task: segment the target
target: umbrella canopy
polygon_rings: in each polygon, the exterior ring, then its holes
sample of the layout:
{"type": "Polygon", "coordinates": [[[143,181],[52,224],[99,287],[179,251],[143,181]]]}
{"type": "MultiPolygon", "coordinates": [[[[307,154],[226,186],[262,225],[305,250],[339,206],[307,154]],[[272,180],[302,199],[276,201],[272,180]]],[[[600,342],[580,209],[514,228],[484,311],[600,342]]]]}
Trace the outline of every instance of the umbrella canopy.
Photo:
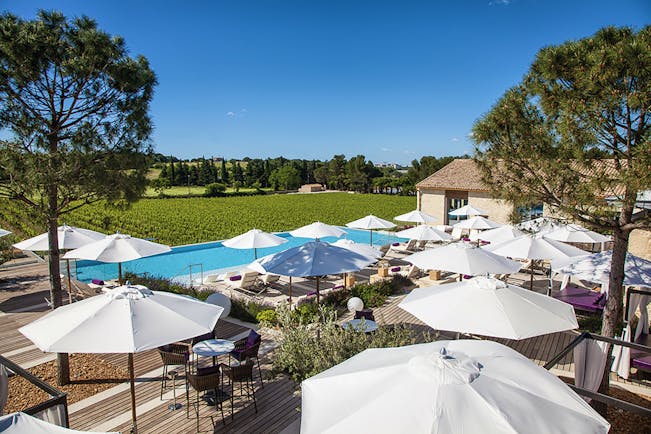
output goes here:
{"type": "Polygon", "coordinates": [[[544,234],[544,238],[552,239],[563,242],[572,243],[601,243],[610,241],[611,237],[595,232],[574,224],[569,224],[544,234]]]}
{"type": "Polygon", "coordinates": [[[8,231],[0,228],[0,237],[3,237],[12,233],[11,231],[8,231]]]}
{"type": "MultiPolygon", "coordinates": [[[[552,265],[554,272],[576,276],[578,278],[592,282],[599,282],[605,284],[609,283],[612,257],[612,250],[581,257],[570,258],[563,261],[552,261],[552,265]]],[[[627,252],[624,268],[624,285],[642,286],[651,287],[651,261],[646,260],[633,255],[627,252]]]]}
{"type": "MultiPolygon", "coordinates": [[[[81,431],[70,429],[49,423],[37,418],[21,412],[16,412],[4,416],[0,416],[0,432],[7,434],[75,434],[90,433],[90,431],[81,431]]],[[[119,434],[116,432],[110,434],[119,434]]],[[[92,433],[97,434],[97,432],[92,433]]]]}
{"type": "Polygon", "coordinates": [[[302,382],[301,432],[305,434],[320,433],[389,432],[474,434],[479,433],[550,432],[559,433],[607,433],[610,425],[578,395],[558,378],[510,348],[492,341],[458,340],[389,348],[368,349],[333,367],[302,382]]]}
{"type": "Polygon", "coordinates": [[[273,247],[287,242],[287,239],[282,237],[259,230],[254,228],[254,229],[230,239],[223,241],[222,244],[227,247],[238,249],[254,249],[254,256],[257,260],[257,248],[273,247]]]}
{"type": "MultiPolygon", "coordinates": [[[[90,230],[64,225],[58,227],[58,245],[59,249],[76,249],[92,242],[105,238],[105,234],[90,230]]],[[[47,232],[13,245],[20,250],[35,251],[45,251],[49,250],[49,233],[47,232]]]]}
{"type": "Polygon", "coordinates": [[[547,296],[516,286],[507,284],[497,279],[484,277],[476,277],[469,280],[432,287],[415,288],[398,306],[412,314],[436,330],[445,330],[518,340],[578,328],[574,309],[571,305],[547,296]]]}
{"type": "Polygon", "coordinates": [[[501,256],[523,259],[545,260],[549,260],[588,255],[588,252],[566,244],[540,236],[525,234],[510,240],[497,244],[484,247],[484,249],[501,256]]]}
{"type": "Polygon", "coordinates": [[[437,220],[437,218],[431,215],[419,210],[416,210],[394,217],[394,220],[399,221],[419,223],[431,223],[437,220]]]}
{"type": "Polygon", "coordinates": [[[362,255],[346,248],[338,247],[326,242],[314,241],[260,258],[249,265],[250,268],[259,272],[294,277],[305,277],[316,276],[316,291],[317,303],[319,300],[319,276],[357,271],[369,265],[377,260],[376,258],[362,255]]]}
{"type": "Polygon", "coordinates": [[[487,251],[467,244],[459,243],[455,243],[440,248],[430,249],[407,256],[403,260],[413,264],[422,269],[440,270],[469,275],[481,275],[490,273],[501,274],[510,274],[518,271],[521,267],[520,263],[505,258],[487,251]]]}
{"type": "Polygon", "coordinates": [[[118,263],[118,269],[119,281],[122,282],[122,276],[121,263],[154,255],[170,252],[171,248],[168,246],[137,238],[124,234],[116,233],[103,238],[66,253],[63,257],[65,259],[79,259],[92,260],[110,263],[118,263]]]}
{"type": "Polygon", "coordinates": [[[382,219],[371,214],[360,219],[347,223],[346,222],[346,226],[351,228],[366,229],[385,229],[392,228],[396,226],[395,224],[389,221],[382,219]]]}
{"type": "Polygon", "coordinates": [[[289,232],[291,236],[296,237],[319,239],[332,236],[338,238],[347,233],[340,228],[317,221],[289,232]]]}
{"type": "Polygon", "coordinates": [[[476,216],[478,217],[473,217],[455,224],[454,223],[453,227],[458,228],[465,229],[484,230],[497,228],[503,225],[480,216],[476,216]]]}
{"type": "Polygon", "coordinates": [[[532,233],[544,234],[555,230],[562,227],[564,225],[553,219],[546,217],[541,217],[534,219],[523,222],[517,225],[518,228],[532,233]]]}
{"type": "Polygon", "coordinates": [[[427,225],[419,225],[412,228],[397,232],[396,236],[403,238],[413,239],[421,241],[451,241],[452,237],[448,234],[444,232],[427,225]]]}
{"type": "Polygon", "coordinates": [[[335,246],[345,248],[361,255],[376,259],[376,258],[380,258],[384,255],[379,250],[367,244],[361,243],[357,243],[351,240],[344,239],[340,239],[330,244],[335,246]]]}
{"type": "Polygon", "coordinates": [[[477,216],[488,216],[488,212],[484,211],[469,204],[448,213],[448,215],[453,216],[470,216],[468,217],[477,216]]]}
{"type": "Polygon", "coordinates": [[[58,308],[18,330],[33,342],[41,351],[65,353],[128,353],[131,385],[132,419],[136,432],[135,395],[133,353],[142,351],[212,332],[224,308],[203,302],[187,296],[164,292],[152,291],[143,286],[124,285],[106,293],[58,308]]]}
{"type": "Polygon", "coordinates": [[[487,241],[493,244],[497,244],[505,241],[510,240],[519,236],[524,235],[524,233],[515,227],[511,225],[506,225],[493,229],[486,230],[481,232],[474,232],[470,234],[470,239],[473,241],[487,241]]]}

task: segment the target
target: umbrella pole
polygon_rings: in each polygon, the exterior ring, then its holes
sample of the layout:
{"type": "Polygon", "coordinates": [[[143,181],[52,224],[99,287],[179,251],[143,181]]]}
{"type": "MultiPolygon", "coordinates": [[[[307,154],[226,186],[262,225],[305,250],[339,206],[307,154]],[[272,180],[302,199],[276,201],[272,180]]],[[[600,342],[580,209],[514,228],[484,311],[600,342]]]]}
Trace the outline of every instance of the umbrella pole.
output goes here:
{"type": "Polygon", "coordinates": [[[290,309],[291,311],[292,297],[292,276],[289,276],[289,299],[290,309]]]}
{"type": "Polygon", "coordinates": [[[68,284],[69,300],[69,304],[72,304],[72,288],[70,270],[70,260],[68,259],[66,259],[67,265],[67,274],[68,284]]]}
{"type": "Polygon", "coordinates": [[[257,259],[257,248],[254,248],[254,259],[257,259]]]}
{"type": "Polygon", "coordinates": [[[132,433],[137,434],[136,410],[135,391],[135,381],[134,364],[133,357],[134,357],[133,353],[129,353],[128,356],[129,371],[130,381],[131,403],[132,420],[133,426],[132,433]]]}
{"type": "Polygon", "coordinates": [[[530,277],[530,290],[533,290],[533,283],[534,265],[534,261],[532,258],[530,269],[531,274],[530,277]]]}
{"type": "Polygon", "coordinates": [[[118,264],[118,284],[121,285],[122,285],[122,266],[120,261],[118,264]]]}
{"type": "Polygon", "coordinates": [[[372,237],[373,231],[371,228],[370,233],[370,244],[372,248],[373,245],[373,241],[372,237]]]}
{"type": "Polygon", "coordinates": [[[316,278],[316,300],[318,306],[320,302],[319,286],[320,278],[318,275],[316,278]]]}

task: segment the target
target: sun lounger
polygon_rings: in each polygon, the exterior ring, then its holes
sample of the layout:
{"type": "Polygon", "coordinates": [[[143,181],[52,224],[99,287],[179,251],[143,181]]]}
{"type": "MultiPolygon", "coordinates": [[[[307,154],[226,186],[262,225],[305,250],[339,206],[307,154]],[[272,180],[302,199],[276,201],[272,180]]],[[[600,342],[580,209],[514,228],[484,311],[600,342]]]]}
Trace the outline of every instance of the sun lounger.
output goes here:
{"type": "Polygon", "coordinates": [[[569,286],[561,291],[556,291],[551,295],[557,299],[572,305],[575,309],[595,313],[602,313],[606,302],[606,295],[595,291],[574,286],[569,286]]]}
{"type": "Polygon", "coordinates": [[[417,242],[417,240],[410,240],[406,243],[399,243],[396,245],[395,243],[391,245],[390,250],[401,253],[413,253],[415,250],[417,242]]]}
{"type": "Polygon", "coordinates": [[[460,240],[463,234],[464,229],[463,228],[453,227],[451,232],[451,236],[453,240],[460,240]]]}
{"type": "MultiPolygon", "coordinates": [[[[651,353],[649,353],[635,349],[631,349],[630,354],[631,362],[631,366],[643,371],[647,372],[651,372],[651,353]]],[[[641,334],[635,341],[636,343],[647,346],[651,346],[651,336],[646,334],[641,334]]]]}

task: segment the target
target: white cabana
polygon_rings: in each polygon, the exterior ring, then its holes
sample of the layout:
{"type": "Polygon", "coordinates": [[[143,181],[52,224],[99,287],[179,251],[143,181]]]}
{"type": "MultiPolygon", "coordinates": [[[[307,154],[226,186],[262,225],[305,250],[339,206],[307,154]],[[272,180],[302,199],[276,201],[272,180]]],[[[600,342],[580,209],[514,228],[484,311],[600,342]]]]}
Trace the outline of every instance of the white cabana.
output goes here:
{"type": "Polygon", "coordinates": [[[453,225],[453,228],[473,230],[485,230],[497,228],[503,225],[480,216],[476,216],[459,222],[453,225]]]}
{"type": "MultiPolygon", "coordinates": [[[[91,431],[82,431],[70,429],[49,423],[37,418],[22,412],[16,412],[4,416],[0,416],[0,432],[7,434],[84,434],[91,433],[91,431]]],[[[112,432],[104,434],[119,434],[116,432],[112,432]]],[[[98,434],[98,432],[93,432],[93,434],[98,434]]]]}
{"type": "Polygon", "coordinates": [[[505,225],[500,227],[479,232],[477,231],[471,233],[469,237],[471,241],[487,241],[493,244],[497,244],[509,240],[525,234],[523,232],[511,225],[505,225]]]}
{"type": "Polygon", "coordinates": [[[465,216],[469,217],[478,216],[488,216],[488,212],[484,211],[469,204],[448,213],[449,216],[465,216]]]}
{"type": "Polygon", "coordinates": [[[415,288],[398,306],[436,330],[442,330],[519,340],[557,332],[577,329],[578,325],[573,307],[566,303],[538,293],[516,286],[507,284],[494,278],[476,277],[469,280],[432,287],[415,288]]]}
{"type": "Polygon", "coordinates": [[[554,375],[517,352],[496,342],[480,340],[437,341],[437,342],[392,348],[368,349],[333,367],[302,382],[301,434],[330,433],[447,433],[464,434],[487,433],[607,433],[611,426],[578,395],[554,375]]]}
{"type": "Polygon", "coordinates": [[[371,214],[360,219],[347,223],[346,222],[346,226],[350,228],[354,228],[368,230],[370,231],[370,241],[371,247],[373,244],[372,236],[373,230],[380,229],[388,229],[392,228],[396,226],[395,224],[389,221],[382,219],[371,214]]]}
{"type": "Polygon", "coordinates": [[[376,257],[365,256],[346,248],[335,246],[329,243],[318,241],[314,241],[260,258],[249,265],[250,268],[259,272],[294,277],[316,277],[316,290],[317,304],[319,300],[319,277],[330,274],[340,274],[359,270],[377,261],[376,257]]]}
{"type": "Polygon", "coordinates": [[[500,274],[510,274],[520,270],[521,264],[468,244],[459,243],[449,244],[449,245],[434,249],[430,249],[407,256],[404,260],[422,269],[428,270],[441,270],[464,275],[483,275],[491,273],[500,274]]]}
{"type": "Polygon", "coordinates": [[[136,429],[135,396],[133,354],[160,346],[212,332],[224,308],[200,301],[187,296],[164,292],[152,291],[141,285],[124,285],[107,292],[57,309],[18,330],[28,338],[43,352],[70,353],[128,353],[132,404],[132,421],[136,429]]]}
{"type": "Polygon", "coordinates": [[[433,227],[426,225],[418,225],[418,226],[397,232],[396,231],[396,236],[404,238],[412,239],[422,241],[433,241],[437,242],[442,241],[451,241],[452,237],[448,234],[433,227]]]}
{"type": "Polygon", "coordinates": [[[116,233],[105,237],[68,252],[64,255],[64,259],[82,259],[110,263],[118,263],[118,278],[120,283],[122,283],[122,263],[133,260],[169,252],[172,250],[169,246],[156,243],[146,240],[137,238],[124,234],[116,233]]]}
{"type": "Polygon", "coordinates": [[[429,214],[419,210],[414,210],[407,213],[394,217],[394,220],[398,221],[409,222],[424,224],[431,223],[437,220],[437,218],[429,214]]]}
{"type": "Polygon", "coordinates": [[[311,238],[316,240],[328,237],[334,237],[338,238],[347,233],[338,227],[330,225],[318,221],[302,227],[301,227],[289,232],[291,236],[302,238],[311,238]]]}
{"type": "Polygon", "coordinates": [[[276,235],[265,232],[259,229],[254,228],[242,234],[222,242],[223,245],[230,248],[241,249],[254,249],[254,259],[257,259],[257,249],[261,248],[277,246],[287,242],[287,239],[276,235]]]}

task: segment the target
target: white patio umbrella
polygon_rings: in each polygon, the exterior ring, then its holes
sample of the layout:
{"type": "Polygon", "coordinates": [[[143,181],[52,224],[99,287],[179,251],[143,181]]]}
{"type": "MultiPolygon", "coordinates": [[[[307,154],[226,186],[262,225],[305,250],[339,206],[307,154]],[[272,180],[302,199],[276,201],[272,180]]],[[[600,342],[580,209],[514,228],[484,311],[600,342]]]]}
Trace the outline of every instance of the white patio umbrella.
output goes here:
{"type": "Polygon", "coordinates": [[[437,220],[437,218],[431,215],[419,210],[416,210],[394,217],[394,220],[398,221],[420,223],[431,223],[437,220]]]}
{"type": "Polygon", "coordinates": [[[517,237],[525,234],[515,227],[511,225],[505,225],[500,227],[479,232],[474,232],[470,234],[470,240],[475,241],[487,241],[493,244],[497,244],[517,237]]]}
{"type": "Polygon", "coordinates": [[[0,237],[3,237],[12,233],[11,231],[8,231],[0,228],[0,237]]]}
{"type": "Polygon", "coordinates": [[[611,241],[611,237],[592,231],[575,224],[568,224],[546,233],[543,235],[546,238],[568,243],[602,243],[611,241]]]}
{"type": "Polygon", "coordinates": [[[540,235],[532,235],[526,234],[519,237],[494,245],[485,246],[484,249],[501,256],[513,258],[532,260],[531,265],[530,289],[533,289],[533,260],[550,260],[588,255],[588,252],[567,244],[557,241],[545,238],[540,235]]]}
{"type": "Polygon", "coordinates": [[[370,241],[371,247],[373,244],[373,240],[372,238],[373,230],[378,229],[387,229],[392,228],[396,226],[395,224],[389,221],[382,219],[371,214],[367,216],[357,220],[345,224],[347,227],[361,229],[365,229],[370,231],[370,241]]]}
{"type": "MultiPolygon", "coordinates": [[[[65,224],[57,228],[58,237],[58,249],[65,250],[76,249],[92,242],[105,238],[105,234],[91,230],[73,227],[65,224]]],[[[49,233],[47,232],[17,243],[13,246],[21,250],[32,251],[49,251],[49,233]]],[[[70,260],[66,257],[66,261],[69,296],[69,302],[72,303],[72,288],[70,266],[70,260]]]]}
{"type": "Polygon", "coordinates": [[[534,219],[523,222],[517,225],[518,229],[524,230],[532,233],[543,234],[550,232],[562,227],[563,224],[551,218],[547,217],[540,217],[535,219],[534,219]]]}
{"type": "Polygon", "coordinates": [[[450,241],[453,239],[449,234],[427,225],[419,225],[412,228],[396,232],[396,236],[403,238],[413,239],[421,241],[450,241]]]}
{"type": "Polygon", "coordinates": [[[77,249],[67,252],[64,256],[65,259],[80,259],[91,260],[109,263],[118,263],[118,280],[122,284],[122,263],[133,260],[164,253],[170,252],[171,248],[168,246],[137,238],[125,234],[115,233],[117,234],[108,235],[102,239],[85,245],[77,249]]]}
{"type": "Polygon", "coordinates": [[[351,250],[320,241],[314,241],[260,258],[249,265],[249,268],[260,272],[293,277],[316,277],[316,290],[317,304],[319,301],[319,276],[357,271],[376,261],[376,258],[362,255],[351,250]]]}
{"type": "Polygon", "coordinates": [[[462,243],[456,243],[434,249],[430,249],[415,253],[402,259],[413,264],[422,269],[441,270],[464,275],[484,275],[489,273],[500,274],[510,274],[519,270],[522,264],[508,259],[471,245],[462,243]]]}
{"type": "Polygon", "coordinates": [[[497,228],[503,225],[480,216],[476,216],[459,222],[453,225],[453,227],[463,229],[484,230],[497,228]]]}
{"type": "MultiPolygon", "coordinates": [[[[82,431],[70,429],[46,422],[38,418],[34,417],[22,412],[16,412],[4,416],[0,416],[0,432],[7,434],[79,434],[92,433],[89,431],[82,431]]],[[[112,432],[104,434],[119,434],[116,432],[112,432]]],[[[94,434],[98,434],[98,432],[92,432],[94,434]]]]}
{"type": "Polygon", "coordinates": [[[368,349],[333,367],[302,382],[301,433],[447,433],[464,434],[487,433],[607,433],[611,425],[557,377],[510,348],[495,342],[481,340],[455,340],[389,348],[368,349]]]}
{"type": "Polygon", "coordinates": [[[578,328],[574,309],[571,305],[547,296],[516,286],[507,284],[497,279],[480,276],[465,281],[432,287],[415,288],[398,306],[437,330],[444,330],[518,340],[578,328]]]}
{"type": "Polygon", "coordinates": [[[331,243],[332,245],[348,249],[352,251],[371,258],[380,258],[384,255],[379,250],[367,244],[363,243],[357,243],[351,240],[345,239],[340,239],[336,241],[331,243]]]}
{"type": "Polygon", "coordinates": [[[330,236],[338,238],[347,233],[338,227],[330,225],[318,221],[302,227],[301,227],[289,232],[292,237],[312,238],[316,240],[330,236]]]}
{"type": "Polygon", "coordinates": [[[287,242],[287,239],[276,235],[265,232],[255,228],[240,235],[222,242],[223,245],[230,248],[241,249],[254,249],[254,259],[257,259],[257,248],[273,247],[287,242]]]}
{"type": "Polygon", "coordinates": [[[107,293],[92,297],[57,309],[18,330],[33,342],[41,351],[64,353],[128,353],[133,424],[136,431],[135,394],[133,359],[134,353],[212,332],[224,308],[185,296],[166,292],[152,291],[141,285],[124,285],[116,288],[107,293]]]}
{"type": "Polygon", "coordinates": [[[449,215],[454,216],[465,216],[469,217],[478,216],[488,216],[488,212],[484,211],[469,204],[464,206],[453,211],[449,212],[449,215]]]}
{"type": "MultiPolygon", "coordinates": [[[[607,285],[610,279],[610,270],[612,258],[612,250],[610,250],[586,256],[570,258],[564,260],[552,261],[552,267],[555,272],[575,276],[583,280],[594,282],[598,282],[607,285]]],[[[651,261],[643,259],[629,253],[627,253],[624,266],[624,285],[641,286],[651,287],[651,261]]]]}

